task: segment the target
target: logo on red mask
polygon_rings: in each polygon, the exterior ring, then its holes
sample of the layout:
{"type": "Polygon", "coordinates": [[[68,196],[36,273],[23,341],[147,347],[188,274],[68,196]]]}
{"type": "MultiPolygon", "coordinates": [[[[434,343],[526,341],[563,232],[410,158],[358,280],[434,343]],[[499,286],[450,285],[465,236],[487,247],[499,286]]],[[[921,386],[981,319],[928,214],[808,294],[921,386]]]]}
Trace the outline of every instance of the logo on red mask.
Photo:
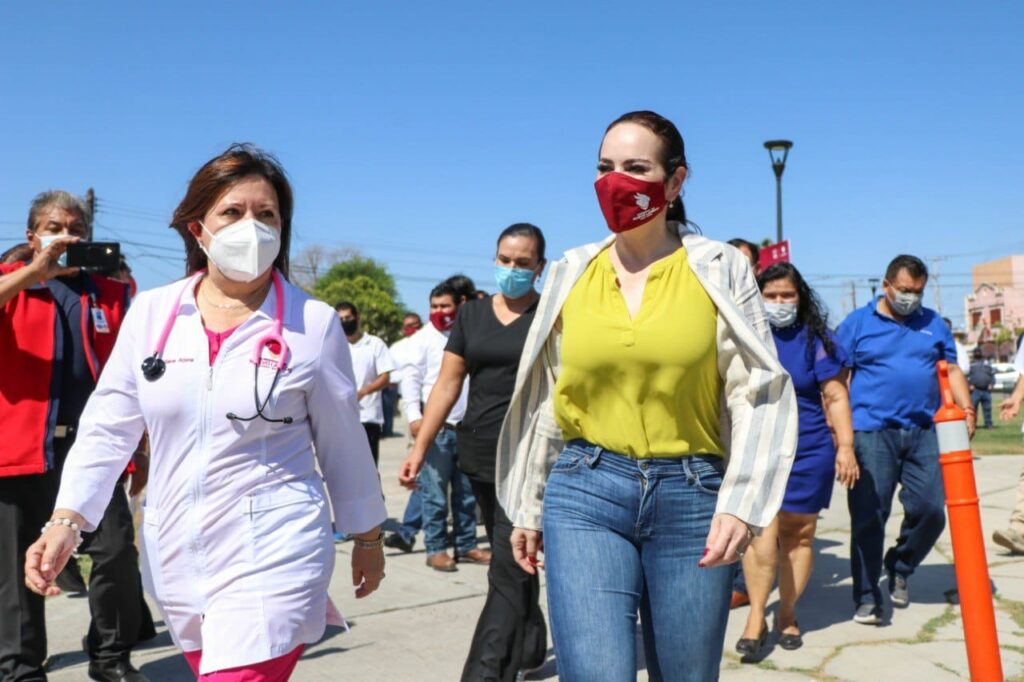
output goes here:
{"type": "Polygon", "coordinates": [[[446,311],[439,310],[431,312],[429,317],[431,324],[439,331],[444,332],[450,330],[454,323],[456,315],[456,311],[446,311]]]}
{"type": "Polygon", "coordinates": [[[611,232],[620,233],[633,229],[650,221],[666,207],[666,202],[663,183],[659,181],[644,181],[619,172],[608,172],[594,183],[600,207],[611,232]]]}

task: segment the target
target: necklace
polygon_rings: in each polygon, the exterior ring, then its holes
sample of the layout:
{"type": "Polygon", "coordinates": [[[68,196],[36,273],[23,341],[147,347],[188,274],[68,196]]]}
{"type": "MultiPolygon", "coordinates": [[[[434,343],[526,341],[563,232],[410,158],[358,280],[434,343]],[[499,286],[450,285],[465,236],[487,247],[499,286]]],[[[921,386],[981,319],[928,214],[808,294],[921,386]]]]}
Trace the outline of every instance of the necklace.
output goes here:
{"type": "Polygon", "coordinates": [[[247,300],[240,301],[230,304],[217,303],[210,298],[206,290],[200,284],[200,292],[207,303],[216,308],[224,310],[237,310],[250,307],[250,302],[265,297],[269,286],[263,287],[247,300]]]}

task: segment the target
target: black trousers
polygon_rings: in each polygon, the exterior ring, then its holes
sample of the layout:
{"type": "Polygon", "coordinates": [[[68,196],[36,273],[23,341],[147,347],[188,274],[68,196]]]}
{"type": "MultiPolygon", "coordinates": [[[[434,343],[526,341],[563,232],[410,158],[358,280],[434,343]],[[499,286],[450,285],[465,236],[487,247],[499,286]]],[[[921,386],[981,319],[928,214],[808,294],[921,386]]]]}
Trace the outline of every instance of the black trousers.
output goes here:
{"type": "Polygon", "coordinates": [[[514,560],[510,543],[512,524],[496,500],[495,483],[470,478],[473,492],[484,514],[484,519],[493,554],[488,573],[488,595],[478,621],[471,646],[461,678],[463,682],[514,682],[518,670],[538,667],[545,661],[547,646],[547,629],[539,604],[540,588],[539,579],[524,572],[514,560]]]}
{"type": "Polygon", "coordinates": [[[378,465],[379,455],[379,446],[382,430],[382,426],[374,423],[362,423],[367,436],[375,465],[378,465]]]}
{"type": "Polygon", "coordinates": [[[24,564],[26,550],[39,536],[41,528],[52,512],[59,484],[59,472],[51,471],[41,475],[9,477],[0,478],[0,682],[35,682],[47,679],[41,667],[47,652],[45,624],[44,598],[32,592],[25,586],[24,564]]]}
{"type": "Polygon", "coordinates": [[[90,556],[92,565],[88,586],[88,595],[91,617],[86,643],[90,658],[96,660],[126,660],[136,643],[153,638],[156,634],[152,616],[144,600],[139,569],[139,555],[134,543],[134,527],[128,497],[123,488],[118,484],[95,532],[83,534],[83,543],[78,551],[90,556]]]}
{"type": "MultiPolygon", "coordinates": [[[[0,682],[33,682],[47,679],[41,667],[47,653],[44,599],[28,590],[23,579],[26,549],[39,538],[40,529],[52,513],[60,480],[60,471],[51,471],[46,474],[0,478],[0,633],[0,682]]],[[[152,618],[143,600],[138,565],[138,554],[134,544],[134,532],[126,494],[117,486],[97,531],[85,535],[80,551],[87,552],[93,560],[88,596],[92,620],[86,637],[90,657],[98,660],[126,658],[136,642],[156,636],[152,618]]],[[[67,453],[59,451],[60,460],[67,453]]]]}

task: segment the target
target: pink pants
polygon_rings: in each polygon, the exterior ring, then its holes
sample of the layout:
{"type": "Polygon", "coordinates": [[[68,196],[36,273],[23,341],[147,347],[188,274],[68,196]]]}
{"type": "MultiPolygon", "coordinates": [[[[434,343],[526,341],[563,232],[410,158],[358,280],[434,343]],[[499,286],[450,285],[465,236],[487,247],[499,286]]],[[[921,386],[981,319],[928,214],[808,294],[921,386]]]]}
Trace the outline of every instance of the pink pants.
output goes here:
{"type": "Polygon", "coordinates": [[[199,671],[202,654],[202,650],[183,652],[188,664],[196,676],[198,682],[287,682],[291,675],[304,649],[304,645],[299,645],[290,652],[279,657],[247,666],[220,670],[211,673],[200,675],[199,671]]]}

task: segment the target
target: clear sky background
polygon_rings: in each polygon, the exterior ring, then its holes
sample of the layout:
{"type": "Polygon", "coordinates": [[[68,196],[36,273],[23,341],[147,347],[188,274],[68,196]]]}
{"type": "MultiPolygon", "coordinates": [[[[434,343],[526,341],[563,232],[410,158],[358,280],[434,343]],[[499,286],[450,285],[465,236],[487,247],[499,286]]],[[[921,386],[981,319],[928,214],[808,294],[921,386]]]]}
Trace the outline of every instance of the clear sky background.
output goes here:
{"type": "Polygon", "coordinates": [[[431,284],[461,270],[492,292],[491,260],[498,231],[512,222],[533,221],[549,236],[550,256],[607,235],[592,189],[599,140],[607,123],[625,111],[649,107],[674,120],[683,132],[692,173],[685,190],[688,213],[710,237],[760,239],[775,235],[775,183],[763,140],[782,137],[795,141],[783,181],[785,230],[798,265],[826,299],[837,323],[851,303],[850,280],[861,306],[869,298],[868,284],[898,252],[938,259],[943,310],[961,325],[971,264],[1024,251],[1024,140],[1024,4],[1015,2],[603,2],[380,2],[363,3],[284,2],[41,2],[0,4],[0,246],[20,241],[31,196],[46,188],[95,189],[99,199],[96,238],[121,239],[143,289],[163,284],[183,275],[182,242],[166,225],[194,170],[233,141],[251,141],[277,154],[294,182],[296,200],[294,254],[305,246],[354,247],[390,266],[407,306],[423,311],[431,284]]]}

